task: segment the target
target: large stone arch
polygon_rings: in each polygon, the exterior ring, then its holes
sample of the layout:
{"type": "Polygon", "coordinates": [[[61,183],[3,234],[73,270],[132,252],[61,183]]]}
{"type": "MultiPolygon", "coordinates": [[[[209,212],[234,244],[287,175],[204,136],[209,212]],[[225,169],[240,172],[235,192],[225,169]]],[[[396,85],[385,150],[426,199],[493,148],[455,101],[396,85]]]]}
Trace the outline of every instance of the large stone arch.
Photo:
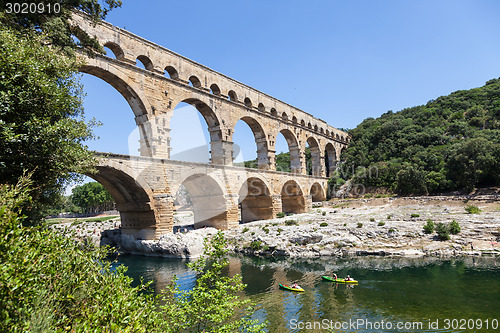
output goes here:
{"type": "Polygon", "coordinates": [[[140,151],[140,156],[164,156],[167,152],[159,151],[156,146],[162,145],[157,138],[159,137],[156,125],[150,119],[151,115],[147,113],[151,108],[146,97],[143,93],[141,89],[136,88],[123,74],[121,71],[117,70],[109,64],[109,60],[104,60],[97,58],[87,60],[87,63],[79,68],[80,72],[92,75],[101,79],[109,84],[119,92],[126,100],[130,106],[135,116],[135,121],[138,126],[141,146],[140,151]]]}
{"type": "MultiPolygon", "coordinates": [[[[300,149],[297,138],[293,132],[286,128],[279,131],[278,134],[281,133],[285,138],[287,142],[290,154],[290,167],[292,173],[302,173],[302,165],[301,160],[300,149]]],[[[277,138],[277,134],[275,137],[277,138]]],[[[279,171],[281,170],[276,170],[279,171]]]]}
{"type": "Polygon", "coordinates": [[[289,180],[283,184],[281,191],[282,211],[285,213],[304,213],[306,210],[306,203],[304,195],[300,185],[294,180],[289,180]]]}
{"type": "Polygon", "coordinates": [[[315,182],[311,187],[310,191],[309,195],[310,193],[313,202],[318,202],[327,200],[326,199],[326,195],[324,190],[322,186],[317,182],[315,182]]]}
{"type": "MultiPolygon", "coordinates": [[[[232,144],[231,147],[231,151],[228,152],[227,142],[223,141],[223,135],[221,126],[221,122],[218,115],[215,112],[208,104],[213,104],[209,101],[206,102],[196,97],[189,97],[177,101],[173,107],[174,109],[180,103],[186,103],[196,108],[203,117],[206,123],[210,137],[210,148],[211,154],[210,159],[212,164],[227,164],[228,155],[232,157],[232,144]]],[[[171,113],[168,121],[170,125],[170,120],[173,114],[171,113]]]]}
{"type": "MultiPolygon", "coordinates": [[[[268,146],[267,135],[264,129],[261,125],[259,121],[252,117],[248,116],[242,116],[238,121],[240,120],[247,124],[251,130],[253,134],[256,145],[257,151],[257,161],[259,169],[270,169],[270,160],[268,152],[269,152],[268,146]]],[[[234,135],[235,130],[236,122],[233,128],[232,135],[234,135]]]]}
{"type": "Polygon", "coordinates": [[[209,227],[213,227],[225,230],[229,228],[229,220],[228,222],[230,208],[225,193],[225,186],[219,182],[217,178],[205,173],[196,173],[190,175],[178,184],[177,188],[182,184],[189,193],[193,205],[194,219],[194,228],[209,227]]]}
{"type": "Polygon", "coordinates": [[[149,239],[155,237],[157,226],[157,217],[154,210],[154,197],[150,185],[141,176],[134,173],[131,168],[125,165],[107,160],[107,161],[96,166],[97,173],[89,173],[88,176],[100,183],[108,190],[116,203],[116,208],[120,212],[122,233],[134,236],[139,239],[149,239]]]}
{"type": "Polygon", "coordinates": [[[326,177],[331,177],[334,173],[336,169],[337,157],[336,151],[334,145],[330,142],[325,145],[324,153],[325,155],[325,165],[326,177]]]}
{"type": "Polygon", "coordinates": [[[311,169],[312,173],[310,173],[314,176],[321,176],[322,172],[321,159],[321,153],[318,142],[314,137],[310,136],[311,137],[308,137],[306,141],[309,146],[311,153],[311,169]]]}
{"type": "Polygon", "coordinates": [[[258,177],[250,177],[243,183],[239,191],[239,202],[241,206],[241,222],[244,223],[252,221],[269,219],[273,218],[273,203],[270,189],[262,179],[258,177]]]}

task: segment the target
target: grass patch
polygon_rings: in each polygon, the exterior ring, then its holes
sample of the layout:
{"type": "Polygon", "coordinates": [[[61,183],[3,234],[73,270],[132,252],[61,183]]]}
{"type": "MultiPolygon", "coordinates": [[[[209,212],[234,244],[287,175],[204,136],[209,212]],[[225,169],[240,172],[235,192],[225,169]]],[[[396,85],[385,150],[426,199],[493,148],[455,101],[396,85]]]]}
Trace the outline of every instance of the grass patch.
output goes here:
{"type": "Polygon", "coordinates": [[[285,217],[285,213],[284,212],[280,212],[276,214],[277,218],[281,218],[285,217]]]}
{"type": "Polygon", "coordinates": [[[107,216],[103,217],[99,217],[95,218],[84,219],[83,222],[101,222],[116,218],[118,216],[107,216]]]}
{"type": "Polygon", "coordinates": [[[381,221],[378,223],[378,226],[384,226],[385,224],[385,222],[381,221]]]}
{"type": "Polygon", "coordinates": [[[290,226],[294,225],[298,225],[298,222],[295,220],[286,220],[285,223],[285,225],[290,226]]]}
{"type": "Polygon", "coordinates": [[[371,223],[372,222],[375,222],[375,218],[370,218],[371,223]]]}
{"type": "Polygon", "coordinates": [[[321,224],[320,222],[320,227],[324,227],[328,226],[328,223],[326,222],[322,222],[321,224]]]}
{"type": "Polygon", "coordinates": [[[246,227],[244,229],[243,227],[242,233],[244,233],[250,230],[248,229],[250,228],[246,227]]]}
{"type": "Polygon", "coordinates": [[[420,217],[420,214],[414,213],[413,212],[410,216],[413,218],[417,218],[420,217]]]}
{"type": "Polygon", "coordinates": [[[359,222],[357,224],[357,228],[361,228],[363,225],[363,223],[359,222]]]}

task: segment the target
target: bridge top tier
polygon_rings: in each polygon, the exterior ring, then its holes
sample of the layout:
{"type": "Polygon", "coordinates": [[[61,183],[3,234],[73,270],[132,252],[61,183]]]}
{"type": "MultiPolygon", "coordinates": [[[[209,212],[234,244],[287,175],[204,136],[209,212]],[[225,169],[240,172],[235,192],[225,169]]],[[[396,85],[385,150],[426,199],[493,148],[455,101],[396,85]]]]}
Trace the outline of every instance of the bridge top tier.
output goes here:
{"type": "Polygon", "coordinates": [[[348,143],[350,139],[347,133],[327,124],[324,120],[318,119],[303,111],[240,82],[174,52],[125,30],[103,21],[97,24],[89,20],[84,14],[74,13],[73,18],[74,22],[91,36],[95,36],[100,43],[111,50],[117,60],[133,65],[140,59],[147,71],[164,77],[166,71],[171,80],[209,92],[219,97],[241,105],[253,112],[268,113],[272,116],[314,133],[342,143],[348,143]]]}

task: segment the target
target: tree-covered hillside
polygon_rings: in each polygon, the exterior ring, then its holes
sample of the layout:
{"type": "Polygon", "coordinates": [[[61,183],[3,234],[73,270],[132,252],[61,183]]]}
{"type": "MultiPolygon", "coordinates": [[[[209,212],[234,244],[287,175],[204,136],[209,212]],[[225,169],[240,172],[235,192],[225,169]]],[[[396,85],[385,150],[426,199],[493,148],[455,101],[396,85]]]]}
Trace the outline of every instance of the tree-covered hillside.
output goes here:
{"type": "Polygon", "coordinates": [[[337,175],[345,179],[354,177],[354,182],[370,186],[386,187],[400,194],[421,194],[457,190],[469,191],[476,187],[493,186],[500,186],[500,79],[492,79],[481,88],[459,91],[430,101],[425,105],[408,108],[396,113],[390,111],[376,119],[368,118],[350,132],[352,142],[342,156],[343,163],[337,175]]]}

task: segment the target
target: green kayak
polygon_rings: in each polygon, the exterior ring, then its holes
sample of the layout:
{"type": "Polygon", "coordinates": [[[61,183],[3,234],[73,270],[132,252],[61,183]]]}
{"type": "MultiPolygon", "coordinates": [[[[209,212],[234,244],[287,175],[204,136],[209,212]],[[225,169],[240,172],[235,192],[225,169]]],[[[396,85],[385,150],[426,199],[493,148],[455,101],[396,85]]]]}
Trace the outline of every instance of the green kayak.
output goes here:
{"type": "Polygon", "coordinates": [[[346,283],[355,284],[359,282],[355,280],[353,280],[345,281],[345,279],[339,278],[336,279],[332,277],[326,276],[322,276],[323,279],[329,281],[339,283],[346,283]]]}
{"type": "Polygon", "coordinates": [[[279,284],[279,287],[286,290],[298,292],[304,292],[305,290],[301,288],[292,288],[291,286],[287,285],[285,285],[279,284]]]}

